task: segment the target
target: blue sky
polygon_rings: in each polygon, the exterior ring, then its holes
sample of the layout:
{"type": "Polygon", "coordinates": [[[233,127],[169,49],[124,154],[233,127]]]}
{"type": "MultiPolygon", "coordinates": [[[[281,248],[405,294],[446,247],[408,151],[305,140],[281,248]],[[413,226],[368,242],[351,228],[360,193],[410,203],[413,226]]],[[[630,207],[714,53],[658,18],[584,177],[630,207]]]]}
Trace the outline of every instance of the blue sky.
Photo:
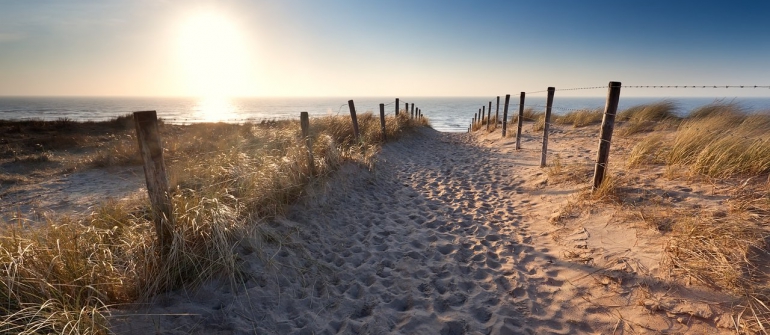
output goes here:
{"type": "MultiPolygon", "coordinates": [[[[263,96],[481,96],[541,90],[549,86],[560,88],[605,85],[613,79],[628,85],[770,85],[770,1],[711,2],[707,1],[370,1],[163,1],[159,0],[51,1],[0,1],[0,95],[36,95],[185,96],[216,88],[223,94],[263,96]],[[212,28],[213,35],[180,49],[178,41],[191,31],[188,23],[204,13],[214,13],[218,19],[205,21],[230,28],[212,28]],[[223,55],[194,56],[209,52],[208,45],[217,45],[223,55]],[[222,58],[238,52],[239,58],[222,58]],[[216,77],[216,71],[230,74],[216,77]]],[[[624,96],[770,96],[770,90],[656,90],[628,89],[624,96]]],[[[563,92],[559,94],[598,96],[606,93],[601,90],[563,92]]]]}

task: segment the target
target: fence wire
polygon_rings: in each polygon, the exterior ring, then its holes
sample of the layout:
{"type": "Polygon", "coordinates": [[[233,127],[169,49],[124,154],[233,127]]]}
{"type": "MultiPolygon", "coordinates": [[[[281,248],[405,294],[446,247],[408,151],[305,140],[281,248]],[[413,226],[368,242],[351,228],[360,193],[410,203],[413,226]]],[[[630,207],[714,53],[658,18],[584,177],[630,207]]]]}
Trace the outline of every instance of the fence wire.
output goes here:
{"type": "Polygon", "coordinates": [[[766,88],[770,89],[770,85],[625,85],[620,88],[679,88],[703,88],[701,89],[710,88],[723,88],[727,89],[732,88],[742,88],[740,89],[749,88],[766,88]]]}

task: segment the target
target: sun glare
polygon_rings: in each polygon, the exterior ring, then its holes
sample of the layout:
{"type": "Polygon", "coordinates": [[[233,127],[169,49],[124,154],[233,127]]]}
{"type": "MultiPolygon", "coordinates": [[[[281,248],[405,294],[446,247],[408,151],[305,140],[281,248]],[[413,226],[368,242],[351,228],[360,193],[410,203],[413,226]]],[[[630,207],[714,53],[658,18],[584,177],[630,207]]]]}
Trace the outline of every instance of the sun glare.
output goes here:
{"type": "Polygon", "coordinates": [[[210,100],[215,100],[240,95],[249,95],[251,88],[251,62],[245,37],[234,22],[222,14],[212,11],[200,11],[186,18],[180,26],[178,37],[178,60],[184,75],[188,92],[196,96],[210,100]]]}

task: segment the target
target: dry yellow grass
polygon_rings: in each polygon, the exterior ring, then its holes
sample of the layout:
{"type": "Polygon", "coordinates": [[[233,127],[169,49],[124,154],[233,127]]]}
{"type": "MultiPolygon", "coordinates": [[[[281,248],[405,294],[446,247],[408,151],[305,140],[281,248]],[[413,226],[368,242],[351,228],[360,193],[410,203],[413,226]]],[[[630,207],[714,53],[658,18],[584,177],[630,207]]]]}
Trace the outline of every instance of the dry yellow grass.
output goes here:
{"type": "Polygon", "coordinates": [[[571,124],[575,128],[598,124],[602,122],[603,114],[603,109],[598,108],[593,110],[587,109],[571,111],[563,115],[558,115],[554,116],[554,123],[559,124],[571,124]]]}
{"type": "Polygon", "coordinates": [[[637,167],[645,165],[665,163],[665,149],[664,142],[665,140],[663,136],[658,134],[654,134],[646,137],[639,141],[632,149],[627,160],[628,167],[637,167]]]}
{"type": "Polygon", "coordinates": [[[688,165],[693,172],[713,177],[726,177],[738,175],[757,175],[770,172],[770,114],[765,113],[748,115],[730,110],[725,110],[687,119],[679,128],[667,158],[667,163],[671,165],[688,165]]]}
{"type": "Polygon", "coordinates": [[[670,101],[665,101],[631,107],[617,114],[616,121],[624,122],[618,131],[620,135],[626,136],[642,132],[664,129],[676,125],[679,119],[675,112],[677,108],[676,104],[670,101]]]}
{"type": "MultiPolygon", "coordinates": [[[[304,144],[300,137],[298,121],[276,123],[235,125],[193,125],[164,143],[169,150],[169,170],[173,181],[174,227],[173,244],[165,257],[161,259],[150,220],[149,204],[141,201],[103,204],[87,217],[78,219],[65,217],[50,219],[44,225],[26,226],[23,218],[14,223],[4,223],[0,232],[0,324],[0,333],[33,334],[44,333],[107,334],[105,312],[109,306],[132,302],[172,288],[197,285],[213,277],[223,277],[235,282],[239,280],[239,264],[233,251],[249,224],[285,211],[288,204],[302,195],[305,186],[312,182],[304,144]]],[[[328,174],[344,162],[350,161],[371,166],[381,138],[379,119],[369,114],[360,114],[361,141],[356,141],[352,135],[352,127],[347,117],[327,117],[310,120],[317,176],[328,174]]],[[[410,128],[430,125],[427,119],[411,120],[404,114],[397,118],[387,117],[387,138],[394,139],[410,128]]]]}
{"type": "Polygon", "coordinates": [[[766,225],[770,217],[770,146],[770,115],[766,112],[748,114],[735,104],[713,103],[696,109],[672,132],[647,135],[633,147],[627,161],[628,167],[642,167],[648,164],[664,164],[668,170],[682,171],[688,176],[707,176],[712,183],[741,185],[734,188],[725,208],[698,209],[682,208],[670,204],[664,209],[643,207],[635,209],[651,226],[665,233],[669,241],[666,247],[666,262],[673,272],[686,278],[695,279],[714,288],[743,297],[742,308],[739,312],[739,331],[749,333],[765,333],[770,323],[770,255],[768,244],[770,240],[770,228],[766,225]]]}

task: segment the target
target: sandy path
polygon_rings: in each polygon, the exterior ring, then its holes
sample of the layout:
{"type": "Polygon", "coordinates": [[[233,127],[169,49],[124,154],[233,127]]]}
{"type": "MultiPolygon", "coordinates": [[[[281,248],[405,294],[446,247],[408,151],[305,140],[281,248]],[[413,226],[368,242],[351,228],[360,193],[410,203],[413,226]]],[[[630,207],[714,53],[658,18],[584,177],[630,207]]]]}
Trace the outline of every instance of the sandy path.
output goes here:
{"type": "MultiPolygon", "coordinates": [[[[555,228],[546,221],[572,191],[564,190],[549,194],[537,191],[537,179],[545,173],[537,166],[539,153],[533,150],[510,153],[512,143],[506,142],[495,148],[480,144],[468,135],[425,130],[384,147],[374,172],[349,165],[329,180],[328,187],[295,206],[288,217],[260,225],[239,250],[249,276],[234,289],[228,284],[211,283],[194,292],[173,292],[158,298],[153,304],[138,311],[116,311],[114,331],[120,333],[369,334],[578,334],[645,333],[652,330],[696,333],[716,330],[695,320],[681,324],[662,316],[645,312],[632,290],[613,280],[603,283],[593,275],[603,269],[560,259],[561,248],[548,234],[555,228]]],[[[578,233],[568,238],[578,241],[587,239],[578,233]]]]}

